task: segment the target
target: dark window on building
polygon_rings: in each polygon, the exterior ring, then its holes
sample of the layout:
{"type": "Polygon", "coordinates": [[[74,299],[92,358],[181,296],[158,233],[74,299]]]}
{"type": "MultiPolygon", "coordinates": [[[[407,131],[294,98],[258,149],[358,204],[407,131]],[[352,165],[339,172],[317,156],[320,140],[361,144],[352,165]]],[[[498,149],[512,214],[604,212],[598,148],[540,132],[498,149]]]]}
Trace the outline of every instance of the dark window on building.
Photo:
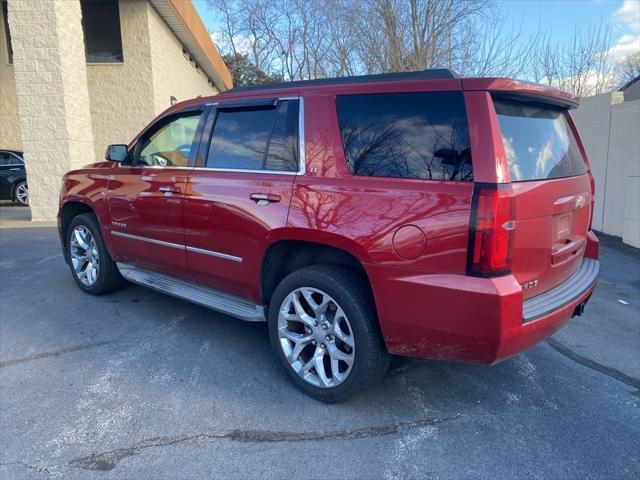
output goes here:
{"type": "Polygon", "coordinates": [[[279,101],[276,107],[256,107],[218,111],[207,160],[207,167],[214,168],[249,170],[297,171],[297,153],[298,101],[279,101]]]}
{"type": "Polygon", "coordinates": [[[6,39],[6,43],[8,52],[8,63],[13,63],[13,53],[11,39],[8,22],[8,2],[5,0],[1,2],[2,6],[2,10],[4,29],[6,39]]]}
{"type": "Polygon", "coordinates": [[[468,128],[463,96],[460,92],[412,92],[406,93],[372,94],[337,96],[336,103],[339,124],[348,167],[353,174],[364,176],[393,177],[435,180],[473,181],[468,128]]]}
{"type": "Polygon", "coordinates": [[[118,0],[81,0],[82,20],[84,35],[86,58],[87,63],[99,63],[122,62],[123,58],[118,0]]]}
{"type": "Polygon", "coordinates": [[[580,175],[585,173],[585,165],[575,139],[562,110],[539,104],[495,98],[494,102],[510,172],[511,181],[542,180],[580,175]]]}

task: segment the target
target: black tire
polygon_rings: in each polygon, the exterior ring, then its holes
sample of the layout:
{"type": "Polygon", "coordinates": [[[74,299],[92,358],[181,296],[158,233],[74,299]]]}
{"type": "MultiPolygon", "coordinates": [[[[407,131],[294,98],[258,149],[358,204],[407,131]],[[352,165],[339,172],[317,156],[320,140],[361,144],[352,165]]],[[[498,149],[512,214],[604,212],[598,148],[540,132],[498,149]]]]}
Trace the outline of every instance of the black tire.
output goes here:
{"type": "Polygon", "coordinates": [[[340,402],[362,391],[382,378],[387,370],[391,358],[385,348],[379,328],[373,300],[365,281],[355,272],[345,267],[329,265],[315,265],[295,271],[282,280],[274,292],[269,306],[268,327],[271,344],[277,357],[294,384],[306,394],[317,400],[328,403],[340,402]],[[355,345],[353,365],[349,374],[343,382],[333,387],[318,387],[306,382],[295,372],[287,360],[281,347],[278,332],[278,321],[279,311],[287,296],[296,289],[304,287],[319,289],[331,296],[340,306],[349,320],[355,345]]]}
{"type": "Polygon", "coordinates": [[[20,189],[25,188],[28,192],[28,185],[26,180],[24,180],[17,183],[14,188],[13,201],[17,204],[23,206],[29,206],[29,201],[27,196],[26,201],[21,197],[23,196],[19,196],[18,193],[20,189]]]}
{"type": "Polygon", "coordinates": [[[112,292],[121,287],[124,282],[124,280],[111,256],[107,250],[104,244],[97,219],[94,214],[86,213],[77,216],[72,219],[67,230],[66,235],[65,255],[74,279],[80,288],[86,292],[93,295],[100,295],[112,292]],[[71,261],[71,238],[75,228],[80,225],[83,226],[91,233],[95,241],[98,253],[99,263],[99,267],[96,281],[91,285],[84,284],[79,278],[75,270],[71,261]]]}

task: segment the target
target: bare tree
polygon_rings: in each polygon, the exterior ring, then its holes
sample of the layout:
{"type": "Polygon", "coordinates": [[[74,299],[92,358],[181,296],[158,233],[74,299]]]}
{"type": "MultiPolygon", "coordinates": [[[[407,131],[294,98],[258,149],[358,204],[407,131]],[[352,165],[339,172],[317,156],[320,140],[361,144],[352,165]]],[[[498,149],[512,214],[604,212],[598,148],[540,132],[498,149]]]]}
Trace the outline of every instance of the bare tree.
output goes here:
{"type": "Polygon", "coordinates": [[[535,79],[570,92],[579,96],[599,94],[611,88],[613,83],[610,48],[611,38],[610,28],[601,23],[581,28],[576,26],[573,35],[567,43],[552,42],[550,34],[543,35],[537,46],[537,55],[533,58],[534,64],[530,69],[536,72],[535,79]]]}
{"type": "Polygon", "coordinates": [[[549,31],[540,31],[528,38],[523,37],[523,24],[508,26],[493,0],[207,0],[218,15],[222,28],[222,49],[234,54],[247,54],[258,70],[290,80],[386,72],[407,71],[446,67],[468,76],[505,76],[529,79],[558,87],[578,95],[601,93],[612,86],[613,74],[610,50],[610,29],[602,23],[594,26],[576,27],[570,41],[560,42],[554,41],[549,31]]]}
{"type": "Polygon", "coordinates": [[[616,65],[615,73],[616,77],[616,85],[619,87],[623,86],[630,81],[636,79],[640,74],[640,53],[636,53],[625,57],[621,62],[616,65]]]}

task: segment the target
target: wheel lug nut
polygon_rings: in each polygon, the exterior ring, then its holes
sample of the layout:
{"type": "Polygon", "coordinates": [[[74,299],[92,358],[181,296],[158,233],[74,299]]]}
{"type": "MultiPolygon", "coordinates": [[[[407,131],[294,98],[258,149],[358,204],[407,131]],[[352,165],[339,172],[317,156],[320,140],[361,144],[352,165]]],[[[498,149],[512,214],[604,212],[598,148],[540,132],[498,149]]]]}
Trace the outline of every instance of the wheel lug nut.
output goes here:
{"type": "Polygon", "coordinates": [[[314,340],[313,339],[311,343],[313,344],[311,345],[316,345],[316,341],[314,340]]]}
{"type": "Polygon", "coordinates": [[[324,348],[322,349],[326,348],[325,344],[323,344],[325,343],[321,344],[321,348],[324,348]]]}

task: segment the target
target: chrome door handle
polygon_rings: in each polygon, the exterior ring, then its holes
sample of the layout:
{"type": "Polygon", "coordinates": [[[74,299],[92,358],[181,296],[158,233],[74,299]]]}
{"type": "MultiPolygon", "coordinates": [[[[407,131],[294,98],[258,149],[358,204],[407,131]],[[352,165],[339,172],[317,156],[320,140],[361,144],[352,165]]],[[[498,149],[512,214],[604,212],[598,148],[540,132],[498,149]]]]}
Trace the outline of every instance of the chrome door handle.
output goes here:
{"type": "Polygon", "coordinates": [[[249,198],[254,201],[259,205],[267,205],[273,202],[279,202],[281,199],[280,195],[273,194],[257,193],[252,193],[249,198]]]}
{"type": "Polygon", "coordinates": [[[161,186],[160,188],[159,186],[159,191],[167,193],[180,193],[180,191],[181,191],[179,187],[171,186],[161,186]]]}

